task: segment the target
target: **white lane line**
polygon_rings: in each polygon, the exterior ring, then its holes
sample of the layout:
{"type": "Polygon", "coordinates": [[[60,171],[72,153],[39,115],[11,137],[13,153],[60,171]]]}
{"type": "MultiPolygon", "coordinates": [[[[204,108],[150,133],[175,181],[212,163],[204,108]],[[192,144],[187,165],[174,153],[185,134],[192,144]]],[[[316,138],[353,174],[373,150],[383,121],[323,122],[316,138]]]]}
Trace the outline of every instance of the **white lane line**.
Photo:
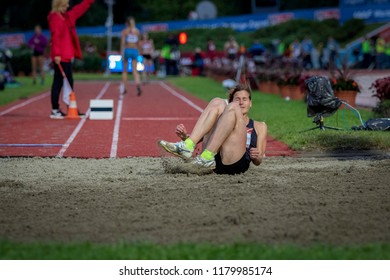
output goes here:
{"type": "Polygon", "coordinates": [[[130,121],[164,121],[173,120],[177,121],[184,120],[196,120],[199,118],[195,117],[125,117],[121,119],[123,120],[130,121]]]}
{"type": "Polygon", "coordinates": [[[47,92],[42,94],[41,94],[25,101],[21,103],[11,107],[4,111],[0,112],[0,116],[2,116],[8,113],[25,106],[33,102],[37,101],[46,97],[51,94],[49,93],[51,92],[47,92]]]}
{"type": "Polygon", "coordinates": [[[26,143],[22,144],[0,144],[0,147],[61,147],[64,145],[62,144],[50,144],[42,143],[36,144],[30,143],[26,143]]]}
{"type": "MultiPolygon", "coordinates": [[[[85,118],[81,119],[81,120],[71,135],[63,146],[61,150],[59,152],[56,157],[61,158],[62,158],[64,154],[79,132],[89,116],[90,110],[89,108],[88,111],[86,113],[85,118]]],[[[99,99],[104,95],[111,83],[112,82],[106,82],[106,83],[102,89],[97,96],[96,99],[99,99]]]]}
{"type": "Polygon", "coordinates": [[[170,92],[171,94],[180,99],[186,103],[193,108],[200,112],[203,112],[203,110],[202,108],[198,106],[190,100],[173,89],[167,85],[163,82],[160,81],[159,84],[164,88],[170,92]]]}
{"type": "Polygon", "coordinates": [[[116,158],[117,154],[117,152],[119,136],[120,120],[122,112],[123,102],[123,97],[118,100],[117,110],[116,115],[114,128],[112,140],[111,150],[110,154],[110,158],[116,158]]]}

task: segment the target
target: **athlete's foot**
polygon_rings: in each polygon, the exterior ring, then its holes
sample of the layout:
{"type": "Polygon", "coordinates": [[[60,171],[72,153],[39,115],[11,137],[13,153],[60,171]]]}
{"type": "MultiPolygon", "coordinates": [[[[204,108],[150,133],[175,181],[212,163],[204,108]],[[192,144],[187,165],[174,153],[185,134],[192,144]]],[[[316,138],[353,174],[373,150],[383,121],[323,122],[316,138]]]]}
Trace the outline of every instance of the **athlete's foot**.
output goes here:
{"type": "Polygon", "coordinates": [[[191,158],[193,151],[192,151],[186,147],[184,141],[176,142],[177,143],[168,142],[164,140],[160,140],[159,142],[158,140],[158,144],[168,152],[172,154],[180,157],[185,160],[189,160],[191,158]]]}
{"type": "Polygon", "coordinates": [[[124,95],[125,93],[126,95],[126,91],[127,92],[125,87],[123,83],[121,83],[119,87],[119,90],[120,94],[124,95]]]}
{"type": "Polygon", "coordinates": [[[191,164],[199,168],[210,169],[212,170],[216,168],[216,163],[214,158],[210,160],[203,159],[201,156],[198,156],[193,159],[192,158],[191,164]]]}
{"type": "Polygon", "coordinates": [[[140,96],[141,96],[142,92],[140,85],[137,85],[137,95],[140,96]]]}

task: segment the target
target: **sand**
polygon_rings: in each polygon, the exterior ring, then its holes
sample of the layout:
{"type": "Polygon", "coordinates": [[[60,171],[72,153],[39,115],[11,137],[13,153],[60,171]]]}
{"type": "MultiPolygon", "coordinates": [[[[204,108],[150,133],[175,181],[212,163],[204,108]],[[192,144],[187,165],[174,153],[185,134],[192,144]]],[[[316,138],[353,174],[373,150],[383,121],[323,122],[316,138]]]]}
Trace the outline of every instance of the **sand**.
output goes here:
{"type": "Polygon", "coordinates": [[[320,244],[346,245],[390,242],[390,159],[369,157],[355,158],[317,158],[313,157],[291,158],[276,157],[266,158],[260,166],[252,166],[245,174],[232,176],[211,174],[205,175],[192,174],[172,169],[170,174],[165,167],[178,166],[182,160],[174,158],[77,159],[37,158],[0,158],[0,238],[13,241],[70,242],[81,242],[85,241],[101,243],[128,242],[151,242],[161,244],[169,244],[181,242],[219,244],[223,243],[252,242],[267,244],[290,244],[303,245],[320,244]]]}

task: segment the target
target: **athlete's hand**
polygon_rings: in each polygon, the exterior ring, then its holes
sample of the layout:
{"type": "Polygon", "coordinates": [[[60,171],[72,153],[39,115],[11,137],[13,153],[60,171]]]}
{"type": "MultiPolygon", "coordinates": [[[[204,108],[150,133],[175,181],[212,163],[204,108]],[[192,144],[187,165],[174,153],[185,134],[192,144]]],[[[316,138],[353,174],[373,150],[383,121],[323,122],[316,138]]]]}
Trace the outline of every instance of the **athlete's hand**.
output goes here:
{"type": "Polygon", "coordinates": [[[255,161],[256,162],[261,162],[263,156],[259,149],[255,148],[251,148],[250,151],[250,156],[251,160],[255,161]]]}
{"type": "Polygon", "coordinates": [[[185,126],[182,124],[178,124],[180,125],[177,125],[175,132],[178,137],[184,141],[184,140],[188,138],[188,136],[185,126]]]}

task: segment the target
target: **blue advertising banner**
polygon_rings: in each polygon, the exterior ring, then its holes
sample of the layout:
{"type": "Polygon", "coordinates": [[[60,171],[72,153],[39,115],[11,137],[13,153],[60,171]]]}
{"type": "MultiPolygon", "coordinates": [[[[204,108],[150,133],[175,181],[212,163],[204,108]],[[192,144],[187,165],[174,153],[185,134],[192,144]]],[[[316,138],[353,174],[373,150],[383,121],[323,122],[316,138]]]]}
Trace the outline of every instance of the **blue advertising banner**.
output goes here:
{"type": "Polygon", "coordinates": [[[340,7],[349,7],[364,6],[377,5],[390,4],[390,0],[340,0],[340,7]]]}
{"type": "MultiPolygon", "coordinates": [[[[294,19],[321,20],[332,18],[338,19],[342,23],[352,18],[362,19],[367,23],[386,22],[390,22],[390,0],[341,0],[340,8],[331,8],[300,10],[278,13],[264,13],[225,17],[206,20],[189,20],[162,22],[155,22],[139,24],[137,26],[140,30],[149,32],[166,31],[175,31],[198,28],[200,29],[205,28],[209,29],[222,28],[231,28],[238,32],[252,31],[294,19]]],[[[32,30],[28,32],[10,33],[4,33],[0,34],[0,47],[7,48],[17,47],[24,43],[34,34],[32,30]]],[[[78,35],[107,36],[107,30],[105,26],[99,26],[97,27],[77,27],[78,35]]],[[[124,28],[124,24],[120,25],[114,25],[112,29],[112,36],[116,37],[120,36],[120,32],[124,28]]],[[[42,31],[46,36],[50,35],[47,29],[42,31]]]]}
{"type": "Polygon", "coordinates": [[[364,20],[364,21],[369,23],[384,22],[389,22],[390,20],[390,5],[380,5],[376,6],[366,6],[358,8],[357,7],[353,8],[344,8],[340,11],[342,11],[340,21],[343,22],[347,21],[348,19],[355,18],[364,20]]]}

